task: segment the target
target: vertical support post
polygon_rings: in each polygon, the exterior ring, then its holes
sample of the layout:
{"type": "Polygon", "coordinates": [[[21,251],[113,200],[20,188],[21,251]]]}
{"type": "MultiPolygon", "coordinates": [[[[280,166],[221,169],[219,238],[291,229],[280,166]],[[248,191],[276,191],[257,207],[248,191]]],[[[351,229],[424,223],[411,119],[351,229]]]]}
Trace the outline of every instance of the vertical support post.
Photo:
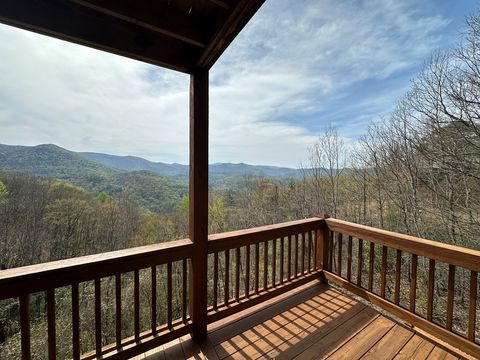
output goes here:
{"type": "Polygon", "coordinates": [[[193,323],[193,338],[199,341],[206,336],[207,330],[207,255],[208,227],[208,134],[209,112],[208,108],[209,102],[209,78],[208,70],[196,69],[192,73],[190,79],[190,154],[189,177],[189,228],[190,238],[193,243],[193,255],[191,263],[190,280],[190,311],[193,323]]]}
{"type": "MultiPolygon", "coordinates": [[[[316,253],[317,257],[316,262],[319,268],[323,271],[330,271],[329,264],[329,250],[330,252],[329,245],[330,245],[329,240],[329,232],[328,227],[325,220],[329,217],[327,214],[322,214],[317,217],[321,218],[321,222],[319,227],[317,230],[316,242],[317,240],[316,248],[318,249],[316,253]]],[[[321,278],[322,283],[326,283],[327,281],[323,275],[321,278]]]]}

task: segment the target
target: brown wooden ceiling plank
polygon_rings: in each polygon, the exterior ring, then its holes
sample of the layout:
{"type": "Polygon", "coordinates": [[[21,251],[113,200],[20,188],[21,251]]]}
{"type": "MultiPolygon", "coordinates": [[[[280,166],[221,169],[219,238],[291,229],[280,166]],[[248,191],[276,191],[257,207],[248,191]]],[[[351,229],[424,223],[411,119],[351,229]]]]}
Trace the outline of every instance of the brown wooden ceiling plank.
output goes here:
{"type": "Polygon", "coordinates": [[[64,40],[95,48],[101,50],[187,73],[191,72],[192,66],[198,56],[198,48],[167,36],[153,32],[147,29],[95,11],[67,0],[1,0],[0,5],[0,22],[64,40]]]}
{"type": "Polygon", "coordinates": [[[221,26],[217,30],[197,62],[197,66],[206,69],[210,69],[234,39],[262,5],[266,0],[240,0],[230,12],[221,26]]]}
{"type": "Polygon", "coordinates": [[[231,5],[229,1],[223,0],[208,0],[211,2],[225,9],[230,9],[231,5]]]}
{"type": "Polygon", "coordinates": [[[166,3],[152,0],[145,1],[131,0],[69,0],[71,1],[103,13],[146,28],[153,31],[184,41],[188,43],[202,48],[206,46],[206,41],[201,24],[196,24],[193,17],[186,13],[180,11],[166,3]]]}

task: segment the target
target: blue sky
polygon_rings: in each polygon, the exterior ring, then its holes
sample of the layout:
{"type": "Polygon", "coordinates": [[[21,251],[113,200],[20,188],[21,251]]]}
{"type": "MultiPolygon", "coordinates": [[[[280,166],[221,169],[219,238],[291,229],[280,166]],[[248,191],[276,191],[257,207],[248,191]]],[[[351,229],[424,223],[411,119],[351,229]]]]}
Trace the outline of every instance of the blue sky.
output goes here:
{"type": "MultiPolygon", "coordinates": [[[[366,130],[369,124],[382,116],[387,116],[433,50],[448,48],[458,40],[464,25],[465,17],[478,9],[478,2],[463,0],[367,0],[363,1],[317,0],[268,0],[211,71],[210,113],[211,117],[210,162],[242,162],[296,167],[308,159],[308,149],[327,126],[335,126],[348,144],[354,143],[366,130]]],[[[5,26],[0,26],[0,143],[31,145],[50,142],[76,151],[95,151],[123,155],[132,154],[156,161],[188,163],[188,76],[171,71],[5,26]]]]}

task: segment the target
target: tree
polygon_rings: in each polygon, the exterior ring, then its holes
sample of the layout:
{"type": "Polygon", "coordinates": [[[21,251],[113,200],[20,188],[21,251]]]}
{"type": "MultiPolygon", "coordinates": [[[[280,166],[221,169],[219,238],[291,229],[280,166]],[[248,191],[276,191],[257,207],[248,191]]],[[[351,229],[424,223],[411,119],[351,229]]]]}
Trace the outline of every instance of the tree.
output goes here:
{"type": "Polygon", "coordinates": [[[324,133],[320,135],[317,141],[310,150],[310,168],[315,193],[317,198],[317,212],[326,211],[335,217],[338,215],[338,209],[340,201],[340,182],[347,165],[347,153],[344,141],[338,134],[337,130],[330,126],[324,133]]]}
{"type": "Polygon", "coordinates": [[[0,180],[0,206],[6,204],[8,200],[8,197],[9,193],[6,185],[0,180]]]}

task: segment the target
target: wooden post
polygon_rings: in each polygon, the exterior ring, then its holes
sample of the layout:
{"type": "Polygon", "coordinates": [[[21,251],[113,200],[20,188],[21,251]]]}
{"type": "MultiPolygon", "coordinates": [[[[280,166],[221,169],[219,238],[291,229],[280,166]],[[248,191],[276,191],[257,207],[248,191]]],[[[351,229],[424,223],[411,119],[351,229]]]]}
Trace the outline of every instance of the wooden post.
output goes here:
{"type": "Polygon", "coordinates": [[[192,73],[190,79],[190,133],[189,198],[189,232],[194,248],[190,274],[190,312],[193,323],[193,338],[199,341],[206,336],[207,330],[207,252],[208,230],[208,126],[209,80],[208,71],[203,69],[195,69],[192,73]]]}
{"type": "MultiPolygon", "coordinates": [[[[329,218],[329,215],[325,214],[320,214],[318,217],[322,219],[321,224],[317,232],[316,240],[317,242],[316,246],[318,250],[317,251],[317,257],[316,262],[321,270],[330,271],[329,264],[329,233],[327,225],[325,219],[329,218]]],[[[327,282],[326,278],[322,275],[321,280],[324,284],[327,282]]]]}

